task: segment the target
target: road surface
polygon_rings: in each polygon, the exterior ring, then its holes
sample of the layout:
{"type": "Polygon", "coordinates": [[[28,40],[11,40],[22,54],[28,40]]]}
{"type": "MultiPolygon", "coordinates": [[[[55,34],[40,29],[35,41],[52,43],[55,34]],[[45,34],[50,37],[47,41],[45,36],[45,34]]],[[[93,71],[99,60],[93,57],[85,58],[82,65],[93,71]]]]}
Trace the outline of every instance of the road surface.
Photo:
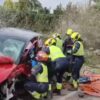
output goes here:
{"type": "Polygon", "coordinates": [[[77,91],[68,92],[67,90],[63,90],[62,92],[62,96],[54,96],[52,100],[59,100],[57,99],[62,100],[100,100],[100,97],[96,97],[87,95],[84,95],[84,97],[80,97],[78,96],[79,92],[77,91]]]}

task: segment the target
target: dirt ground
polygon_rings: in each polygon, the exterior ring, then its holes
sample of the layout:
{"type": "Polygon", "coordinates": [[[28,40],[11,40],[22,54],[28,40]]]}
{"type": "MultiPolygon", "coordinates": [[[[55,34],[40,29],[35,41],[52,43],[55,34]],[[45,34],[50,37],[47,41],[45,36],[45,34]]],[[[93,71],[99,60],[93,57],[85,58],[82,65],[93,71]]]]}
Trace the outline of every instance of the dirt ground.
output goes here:
{"type": "Polygon", "coordinates": [[[100,97],[96,97],[84,94],[84,96],[82,97],[77,96],[79,95],[79,91],[76,91],[70,92],[66,90],[62,90],[62,96],[54,96],[52,100],[59,100],[57,99],[62,100],[100,100],[100,97]]]}
{"type": "MultiPolygon", "coordinates": [[[[63,89],[62,92],[62,96],[54,96],[52,100],[59,100],[57,99],[62,100],[100,100],[100,97],[96,97],[84,94],[84,96],[83,97],[79,97],[79,95],[80,91],[75,91],[71,92],[66,89],[63,89]]],[[[89,72],[94,73],[100,74],[100,66],[99,68],[91,67],[84,66],[81,71],[81,74],[84,74],[89,72]]]]}

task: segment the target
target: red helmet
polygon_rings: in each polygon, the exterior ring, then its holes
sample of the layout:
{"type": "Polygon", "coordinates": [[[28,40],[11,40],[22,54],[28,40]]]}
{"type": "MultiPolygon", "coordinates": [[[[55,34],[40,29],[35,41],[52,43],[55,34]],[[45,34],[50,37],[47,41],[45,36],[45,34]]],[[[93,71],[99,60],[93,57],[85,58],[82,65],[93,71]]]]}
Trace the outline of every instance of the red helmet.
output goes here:
{"type": "Polygon", "coordinates": [[[39,51],[36,56],[36,60],[39,61],[48,61],[48,57],[49,58],[47,54],[43,51],[39,51]]]}

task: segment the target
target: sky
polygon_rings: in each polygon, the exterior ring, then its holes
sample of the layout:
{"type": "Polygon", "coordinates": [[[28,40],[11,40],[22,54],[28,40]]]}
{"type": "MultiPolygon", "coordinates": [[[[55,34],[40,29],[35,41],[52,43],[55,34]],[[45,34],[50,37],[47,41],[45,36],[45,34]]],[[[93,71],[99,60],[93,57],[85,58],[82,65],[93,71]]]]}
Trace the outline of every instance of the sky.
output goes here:
{"type": "Polygon", "coordinates": [[[42,4],[43,6],[48,8],[51,9],[55,9],[57,5],[59,5],[61,3],[63,7],[67,7],[65,6],[70,2],[74,3],[73,4],[81,5],[85,6],[83,5],[87,4],[88,0],[39,0],[42,4]]]}
{"type": "MultiPolygon", "coordinates": [[[[67,7],[65,6],[70,2],[74,3],[73,4],[81,5],[85,6],[83,5],[87,4],[88,0],[39,0],[44,8],[45,7],[46,7],[52,10],[56,8],[56,6],[60,4],[61,3],[63,7],[67,7]]],[[[3,4],[4,0],[0,0],[0,4],[3,4]]]]}

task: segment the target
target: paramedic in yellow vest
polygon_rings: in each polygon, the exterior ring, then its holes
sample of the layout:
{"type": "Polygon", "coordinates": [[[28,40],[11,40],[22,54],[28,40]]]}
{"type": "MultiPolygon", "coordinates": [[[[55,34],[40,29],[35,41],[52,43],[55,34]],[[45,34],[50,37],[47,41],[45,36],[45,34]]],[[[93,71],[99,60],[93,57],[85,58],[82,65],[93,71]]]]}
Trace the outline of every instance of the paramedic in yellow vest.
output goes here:
{"type": "Polygon", "coordinates": [[[74,89],[77,89],[78,87],[78,80],[80,76],[80,70],[84,62],[84,47],[82,41],[83,40],[79,37],[81,37],[79,33],[78,32],[74,32],[71,36],[72,39],[74,43],[72,50],[73,63],[74,63],[72,67],[72,73],[73,83],[74,89]]]}
{"type": "MultiPolygon", "coordinates": [[[[35,80],[36,81],[31,80],[33,81],[28,81],[24,86],[27,91],[34,97],[32,98],[39,99],[40,99],[42,95],[42,94],[47,92],[49,87],[48,80],[48,71],[46,63],[48,59],[48,55],[44,52],[43,51],[39,51],[36,56],[36,60],[40,62],[39,63],[35,63],[32,67],[32,77],[31,75],[32,79],[34,76],[35,80]]],[[[33,63],[35,62],[33,61],[32,61],[33,63]]]]}
{"type": "Polygon", "coordinates": [[[57,87],[57,91],[56,92],[59,96],[61,94],[62,84],[62,77],[65,71],[66,72],[68,69],[68,65],[69,63],[65,56],[59,47],[56,46],[56,40],[55,39],[51,39],[51,40],[48,45],[47,48],[44,49],[43,51],[44,51],[48,54],[50,59],[51,59],[51,65],[48,65],[51,67],[48,67],[49,71],[50,69],[54,76],[55,75],[56,75],[57,81],[57,86],[56,84],[57,87]]]}
{"type": "Polygon", "coordinates": [[[56,41],[56,46],[60,48],[62,51],[62,46],[63,42],[60,35],[61,34],[55,33],[52,35],[53,37],[56,41]]]}

